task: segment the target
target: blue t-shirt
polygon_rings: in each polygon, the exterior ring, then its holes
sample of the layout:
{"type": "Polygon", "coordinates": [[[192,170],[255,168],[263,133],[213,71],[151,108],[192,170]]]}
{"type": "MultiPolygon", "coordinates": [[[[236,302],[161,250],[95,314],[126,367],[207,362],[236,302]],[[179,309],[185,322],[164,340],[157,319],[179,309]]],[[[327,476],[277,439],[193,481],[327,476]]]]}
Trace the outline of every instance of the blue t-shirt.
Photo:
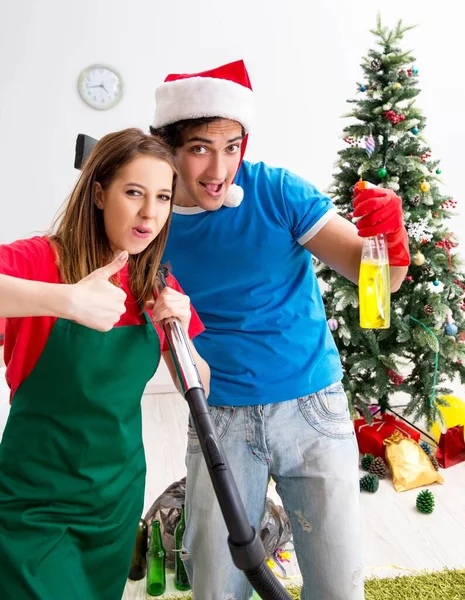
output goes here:
{"type": "Polygon", "coordinates": [[[164,260],[170,263],[173,274],[190,297],[207,330],[195,339],[195,347],[210,366],[212,378],[209,400],[210,405],[256,405],[289,400],[313,393],[341,380],[342,372],[340,358],[328,325],[311,255],[303,246],[336,213],[331,201],[303,179],[285,170],[244,161],[234,181],[245,190],[243,201],[238,207],[223,207],[213,212],[192,208],[175,207],[164,260]]]}

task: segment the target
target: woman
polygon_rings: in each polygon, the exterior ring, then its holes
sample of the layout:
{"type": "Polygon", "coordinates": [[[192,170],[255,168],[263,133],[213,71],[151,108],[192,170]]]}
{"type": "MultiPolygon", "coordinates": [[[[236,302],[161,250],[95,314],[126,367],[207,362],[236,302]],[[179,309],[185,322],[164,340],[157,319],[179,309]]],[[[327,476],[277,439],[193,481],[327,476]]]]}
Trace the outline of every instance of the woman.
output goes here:
{"type": "MultiPolygon", "coordinates": [[[[145,475],[145,463],[141,426],[141,396],[162,355],[175,382],[179,382],[159,323],[176,316],[191,338],[204,330],[200,320],[172,276],[168,278],[169,287],[157,292],[157,273],[167,236],[171,213],[174,173],[174,164],[169,150],[161,141],[133,128],[103,137],[89,157],[53,234],[0,246],[0,317],[6,317],[5,358],[12,405],[0,448],[0,598],[28,600],[120,600],[126,580],[138,521],[142,512],[145,475]]],[[[190,345],[207,393],[210,369],[190,345]]]]}

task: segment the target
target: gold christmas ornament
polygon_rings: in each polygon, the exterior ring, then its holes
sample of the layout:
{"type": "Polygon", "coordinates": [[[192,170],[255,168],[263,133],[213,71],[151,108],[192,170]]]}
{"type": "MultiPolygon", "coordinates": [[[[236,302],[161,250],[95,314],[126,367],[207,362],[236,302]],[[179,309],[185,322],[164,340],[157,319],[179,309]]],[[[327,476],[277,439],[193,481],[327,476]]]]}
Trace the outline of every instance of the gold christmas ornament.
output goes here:
{"type": "Polygon", "coordinates": [[[425,262],[425,257],[419,250],[413,257],[413,261],[416,266],[422,266],[425,262]]]}
{"type": "Polygon", "coordinates": [[[395,83],[394,83],[392,87],[394,89],[392,90],[397,90],[401,88],[402,87],[401,83],[397,82],[395,83]]]}
{"type": "Polygon", "coordinates": [[[428,456],[418,443],[412,439],[405,438],[397,429],[391,436],[384,441],[386,448],[386,460],[392,475],[394,486],[397,492],[400,492],[435,483],[443,483],[443,478],[434,468],[428,456]]]}
{"type": "Polygon", "coordinates": [[[420,188],[423,193],[427,193],[430,191],[431,187],[429,183],[425,181],[424,181],[420,184],[420,188]]]}

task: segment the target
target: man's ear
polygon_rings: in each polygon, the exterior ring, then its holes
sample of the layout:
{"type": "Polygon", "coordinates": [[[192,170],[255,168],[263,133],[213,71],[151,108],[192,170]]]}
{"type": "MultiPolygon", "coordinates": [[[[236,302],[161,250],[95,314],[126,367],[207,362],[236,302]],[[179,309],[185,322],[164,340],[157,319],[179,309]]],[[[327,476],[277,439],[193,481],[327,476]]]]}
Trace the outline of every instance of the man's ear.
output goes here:
{"type": "Polygon", "coordinates": [[[98,208],[102,210],[104,206],[104,202],[103,199],[104,193],[100,183],[96,182],[94,184],[94,202],[97,207],[98,208]]]}

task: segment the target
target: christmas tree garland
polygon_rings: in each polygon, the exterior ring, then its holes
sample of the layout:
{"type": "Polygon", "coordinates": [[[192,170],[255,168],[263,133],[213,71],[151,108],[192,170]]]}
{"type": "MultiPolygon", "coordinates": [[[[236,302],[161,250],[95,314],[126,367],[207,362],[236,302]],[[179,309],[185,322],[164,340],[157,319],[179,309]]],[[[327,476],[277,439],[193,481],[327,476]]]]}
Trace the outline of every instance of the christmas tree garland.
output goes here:
{"type": "Polygon", "coordinates": [[[438,367],[438,363],[439,357],[438,359],[439,349],[439,341],[435,333],[422,322],[415,318],[411,316],[410,317],[411,320],[420,325],[434,338],[435,342],[435,347],[434,354],[435,352],[434,368],[432,390],[429,401],[431,407],[433,407],[436,395],[436,390],[438,367]]]}

